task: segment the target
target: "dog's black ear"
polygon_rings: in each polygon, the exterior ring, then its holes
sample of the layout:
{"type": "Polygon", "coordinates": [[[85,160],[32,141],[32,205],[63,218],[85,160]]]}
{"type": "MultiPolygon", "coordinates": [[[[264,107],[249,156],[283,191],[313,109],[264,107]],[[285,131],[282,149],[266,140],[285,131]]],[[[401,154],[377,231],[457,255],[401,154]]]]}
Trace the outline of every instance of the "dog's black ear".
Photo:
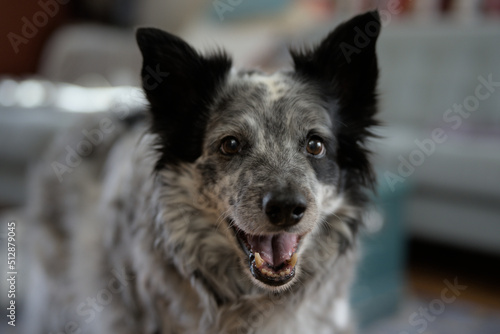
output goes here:
{"type": "Polygon", "coordinates": [[[377,11],[373,11],[355,17],[339,26],[333,31],[316,47],[310,50],[292,51],[291,52],[297,74],[313,79],[319,80],[328,85],[344,105],[359,102],[361,97],[364,103],[373,101],[374,93],[378,76],[378,70],[375,46],[381,27],[380,17],[377,11]]]}
{"type": "Polygon", "coordinates": [[[193,162],[201,153],[202,144],[208,109],[218,89],[224,82],[231,67],[231,59],[223,52],[207,56],[201,55],[183,40],[173,35],[158,29],[150,28],[139,28],[136,33],[136,38],[143,57],[142,76],[143,89],[150,104],[152,119],[152,131],[158,134],[160,139],[159,148],[161,155],[156,167],[161,168],[167,163],[176,163],[180,161],[193,162]]]}
{"type": "Polygon", "coordinates": [[[368,184],[372,183],[373,178],[366,152],[363,145],[366,137],[371,136],[370,127],[378,123],[373,118],[376,112],[376,88],[378,76],[378,67],[375,47],[381,28],[380,16],[376,10],[355,17],[340,25],[325,38],[319,45],[312,49],[299,51],[291,51],[296,73],[300,77],[319,83],[330,97],[337,101],[339,107],[338,114],[341,123],[338,136],[340,141],[339,150],[339,161],[344,168],[355,171],[363,183],[368,184]]]}

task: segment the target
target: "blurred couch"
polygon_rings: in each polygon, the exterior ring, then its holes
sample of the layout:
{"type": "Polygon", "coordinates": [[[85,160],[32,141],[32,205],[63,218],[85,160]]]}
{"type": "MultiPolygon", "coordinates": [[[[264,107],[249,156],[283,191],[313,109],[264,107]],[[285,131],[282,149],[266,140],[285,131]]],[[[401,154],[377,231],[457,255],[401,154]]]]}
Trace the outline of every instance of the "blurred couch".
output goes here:
{"type": "MultiPolygon", "coordinates": [[[[490,76],[498,84],[500,80],[500,22],[489,22],[466,24],[447,21],[388,26],[381,39],[379,47],[381,73],[381,118],[388,126],[382,134],[386,136],[377,148],[381,154],[378,164],[382,171],[398,174],[401,156],[408,161],[413,151],[420,150],[414,140],[423,141],[430,138],[434,128],[442,128],[447,136],[445,143],[436,144],[434,152],[425,157],[423,164],[414,167],[414,172],[396,185],[404,184],[412,188],[405,217],[409,233],[414,236],[463,247],[500,254],[500,87],[496,87],[486,99],[480,101],[476,111],[471,112],[469,118],[463,117],[460,125],[443,120],[452,115],[448,110],[465,103],[471,103],[477,86],[490,76]]],[[[489,92],[483,86],[481,93],[489,92]]]]}

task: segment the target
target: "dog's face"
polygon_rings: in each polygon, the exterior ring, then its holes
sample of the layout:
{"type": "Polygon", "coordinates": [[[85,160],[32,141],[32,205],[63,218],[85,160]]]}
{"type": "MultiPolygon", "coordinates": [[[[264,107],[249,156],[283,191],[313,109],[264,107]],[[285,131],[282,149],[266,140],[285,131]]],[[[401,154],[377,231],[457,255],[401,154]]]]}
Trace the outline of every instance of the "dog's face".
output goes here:
{"type": "Polygon", "coordinates": [[[313,50],[292,53],[295,70],[268,74],[252,71],[231,72],[231,62],[224,53],[203,57],[177,37],[155,29],[140,29],[137,34],[138,42],[144,57],[143,72],[144,89],[151,105],[152,130],[158,134],[160,156],[156,169],[172,168],[183,163],[191,163],[200,203],[221,219],[213,221],[215,230],[223,223],[230,232],[226,234],[239,253],[243,268],[255,284],[264,288],[279,289],[287,287],[299,276],[302,243],[327,222],[327,218],[349,199],[349,192],[371,183],[371,171],[363,144],[374,122],[375,104],[375,89],[378,72],[375,54],[375,44],[380,28],[378,13],[372,12],[357,17],[341,25],[313,50]],[[364,35],[363,45],[358,45],[359,31],[364,35]]]}
{"type": "Polygon", "coordinates": [[[249,272],[260,283],[270,286],[282,286],[294,279],[300,241],[328,214],[333,212],[339,173],[339,168],[335,160],[336,144],[334,136],[334,124],[329,114],[334,113],[316,90],[295,79],[292,73],[279,73],[272,75],[242,72],[229,79],[223,95],[215,104],[207,123],[202,155],[196,162],[196,167],[202,177],[200,181],[200,194],[222,213],[249,261],[249,272]]]}

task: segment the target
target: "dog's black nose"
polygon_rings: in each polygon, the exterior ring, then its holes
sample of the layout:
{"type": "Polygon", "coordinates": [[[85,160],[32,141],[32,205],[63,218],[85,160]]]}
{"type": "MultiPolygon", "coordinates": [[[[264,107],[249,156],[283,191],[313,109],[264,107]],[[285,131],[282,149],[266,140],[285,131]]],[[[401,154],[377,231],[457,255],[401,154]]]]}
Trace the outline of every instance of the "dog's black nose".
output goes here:
{"type": "Polygon", "coordinates": [[[297,224],[303,217],[307,207],[307,202],[305,196],[299,192],[288,189],[283,191],[271,191],[266,194],[263,199],[263,209],[269,220],[272,224],[285,227],[297,224]]]}

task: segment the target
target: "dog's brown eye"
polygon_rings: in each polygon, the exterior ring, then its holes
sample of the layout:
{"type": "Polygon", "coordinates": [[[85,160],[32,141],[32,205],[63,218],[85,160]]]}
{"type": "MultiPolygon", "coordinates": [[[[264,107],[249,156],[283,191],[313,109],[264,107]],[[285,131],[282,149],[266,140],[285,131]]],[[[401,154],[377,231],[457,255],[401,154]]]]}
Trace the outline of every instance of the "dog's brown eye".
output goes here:
{"type": "Polygon", "coordinates": [[[222,140],[221,149],[220,147],[222,153],[227,155],[231,155],[239,153],[241,149],[241,146],[238,140],[234,137],[227,137],[222,140]]]}
{"type": "Polygon", "coordinates": [[[313,136],[308,140],[306,149],[309,154],[316,156],[320,156],[324,155],[326,150],[323,142],[322,139],[316,136],[313,136]]]}

